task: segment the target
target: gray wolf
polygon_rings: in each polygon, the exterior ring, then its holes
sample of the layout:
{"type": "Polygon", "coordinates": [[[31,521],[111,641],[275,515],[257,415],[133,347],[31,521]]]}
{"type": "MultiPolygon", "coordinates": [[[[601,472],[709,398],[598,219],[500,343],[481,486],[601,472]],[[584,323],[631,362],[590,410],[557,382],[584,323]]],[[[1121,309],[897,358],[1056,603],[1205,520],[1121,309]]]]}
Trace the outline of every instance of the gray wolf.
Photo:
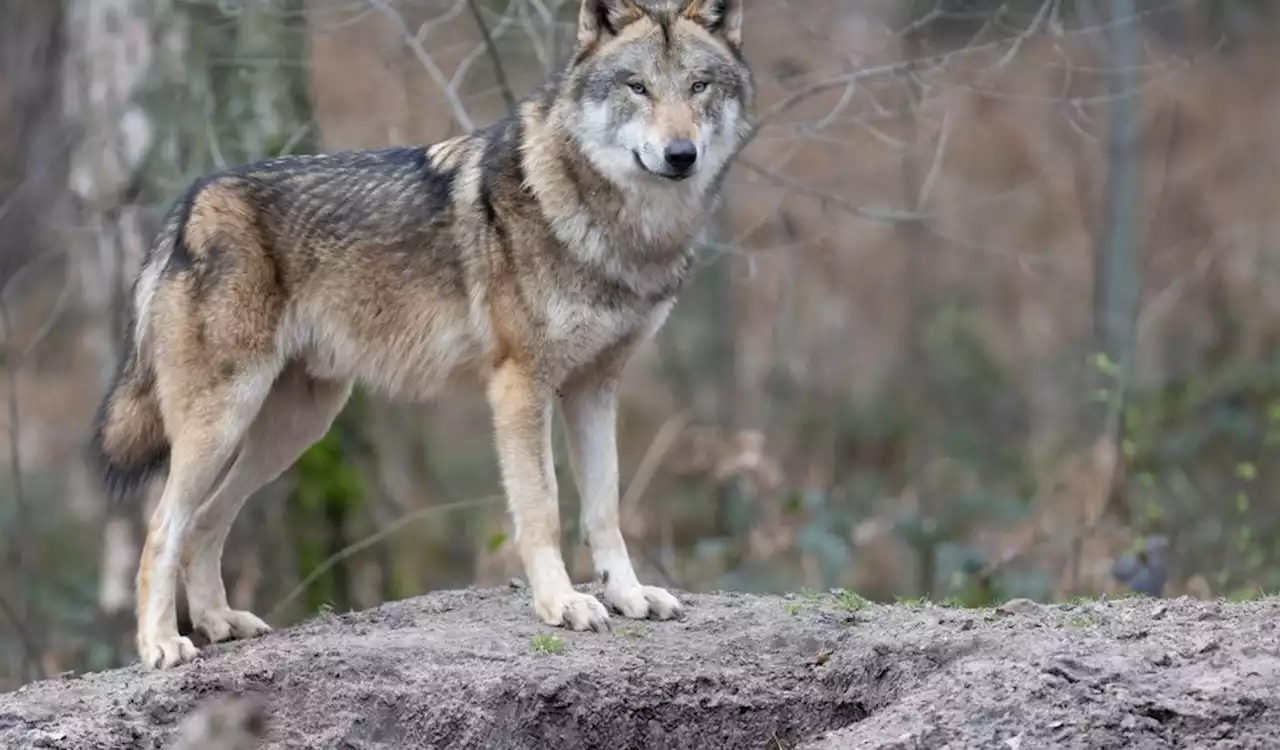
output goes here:
{"type": "Polygon", "coordinates": [[[252,613],[230,609],[219,569],[225,537],[247,497],[285,470],[328,429],[357,381],[386,398],[429,399],[456,382],[482,383],[490,406],[502,483],[537,617],[549,625],[603,631],[611,617],[601,601],[573,589],[559,550],[559,513],[551,443],[553,406],[559,401],[593,564],[611,608],[630,618],[679,616],[682,605],[669,592],[639,583],[619,528],[615,417],[618,382],[630,355],[660,328],[691,271],[693,247],[718,199],[726,169],[753,134],[754,83],[742,55],[742,0],[682,0],[651,7],[632,0],[582,0],[573,55],[565,68],[507,118],[481,131],[422,147],[399,147],[270,159],[206,176],[194,184],[169,212],[134,281],[125,353],[97,416],[91,446],[114,493],[167,469],[164,490],[149,523],[136,580],[137,646],[142,663],[159,669],[191,660],[198,650],[176,630],[176,581],[183,576],[193,626],[214,642],[266,634],[270,627],[252,613]]]}

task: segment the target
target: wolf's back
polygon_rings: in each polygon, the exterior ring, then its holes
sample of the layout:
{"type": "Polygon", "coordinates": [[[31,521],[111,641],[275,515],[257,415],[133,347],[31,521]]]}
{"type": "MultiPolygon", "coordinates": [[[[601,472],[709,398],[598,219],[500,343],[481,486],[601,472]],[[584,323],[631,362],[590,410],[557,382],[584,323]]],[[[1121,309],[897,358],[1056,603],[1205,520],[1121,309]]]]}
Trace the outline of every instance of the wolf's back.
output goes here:
{"type": "Polygon", "coordinates": [[[433,166],[422,147],[386,148],[268,159],[204,176],[193,183],[168,213],[133,285],[123,350],[112,383],[98,410],[89,444],[109,491],[115,496],[148,479],[167,463],[170,445],[155,388],[156,372],[153,321],[156,298],[188,298],[197,305],[211,283],[240,274],[252,274],[255,279],[270,278],[277,287],[263,293],[281,293],[281,288],[302,286],[307,274],[347,274],[353,264],[372,258],[447,276],[455,265],[445,251],[434,257],[421,250],[452,248],[448,238],[454,169],[433,166]],[[193,289],[180,292],[170,286],[192,283],[193,289]]]}

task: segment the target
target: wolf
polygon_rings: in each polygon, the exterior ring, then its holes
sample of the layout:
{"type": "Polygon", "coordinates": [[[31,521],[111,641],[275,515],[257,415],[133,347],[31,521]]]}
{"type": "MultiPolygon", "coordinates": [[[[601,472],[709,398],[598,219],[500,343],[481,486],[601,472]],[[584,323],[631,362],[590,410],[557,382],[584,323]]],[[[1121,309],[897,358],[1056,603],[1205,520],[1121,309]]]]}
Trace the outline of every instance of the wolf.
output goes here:
{"type": "Polygon", "coordinates": [[[616,408],[620,377],[631,355],[661,327],[691,272],[695,243],[718,203],[726,171],[754,133],[755,84],[742,52],[743,0],[677,0],[655,5],[628,0],[581,0],[574,50],[565,66],[504,119],[476,132],[428,145],[273,158],[207,175],[194,182],[168,213],[134,280],[123,356],[96,416],[90,447],[113,497],[164,470],[164,490],[150,519],[136,577],[137,650],[144,666],[162,669],[194,659],[198,649],[177,631],[175,597],[181,575],[193,627],[213,642],[258,636],[271,628],[253,613],[229,608],[220,569],[224,541],[246,498],[284,471],[327,431],[357,382],[381,397],[414,400],[435,399],[448,387],[472,382],[487,395],[501,480],[536,615],[546,625],[600,631],[610,627],[610,611],[595,597],[574,590],[559,550],[558,491],[551,444],[553,409],[559,404],[594,569],[610,609],[630,618],[682,616],[682,604],[666,590],[639,583],[619,528],[616,408]]]}

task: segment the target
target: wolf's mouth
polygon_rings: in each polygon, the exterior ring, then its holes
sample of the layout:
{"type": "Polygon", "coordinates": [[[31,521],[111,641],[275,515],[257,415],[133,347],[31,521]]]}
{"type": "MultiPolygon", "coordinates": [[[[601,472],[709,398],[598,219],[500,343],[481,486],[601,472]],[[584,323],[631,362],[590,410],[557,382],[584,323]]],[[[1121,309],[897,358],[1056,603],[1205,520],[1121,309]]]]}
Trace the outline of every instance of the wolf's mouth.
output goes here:
{"type": "Polygon", "coordinates": [[[651,169],[645,164],[638,151],[632,150],[633,157],[637,165],[644,171],[650,174],[664,178],[673,181],[683,181],[693,174],[694,170],[679,172],[672,172],[656,171],[651,169]]]}

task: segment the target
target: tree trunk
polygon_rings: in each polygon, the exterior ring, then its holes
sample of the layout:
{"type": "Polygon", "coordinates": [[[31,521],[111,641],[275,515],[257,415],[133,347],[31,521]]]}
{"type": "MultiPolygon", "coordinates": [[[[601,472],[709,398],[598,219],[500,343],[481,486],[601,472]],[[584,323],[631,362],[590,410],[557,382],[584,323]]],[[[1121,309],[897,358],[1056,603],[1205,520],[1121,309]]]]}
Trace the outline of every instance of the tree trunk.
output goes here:
{"type": "MultiPolygon", "coordinates": [[[[59,3],[0,0],[0,93],[0,314],[2,345],[0,352],[5,371],[8,475],[5,479],[5,499],[15,504],[12,525],[0,534],[0,568],[17,572],[11,581],[0,582],[0,605],[5,605],[4,618],[7,645],[0,648],[0,659],[22,664],[21,672],[27,679],[40,677],[41,628],[36,598],[29,575],[34,554],[30,520],[23,485],[18,383],[23,351],[30,345],[23,325],[13,325],[17,309],[32,299],[43,297],[51,273],[25,273],[18,279],[19,270],[31,271],[36,261],[52,258],[59,244],[54,232],[65,197],[65,136],[59,105],[59,76],[57,67],[64,53],[63,14],[59,3]],[[16,645],[19,651],[9,654],[8,643],[16,645]],[[46,221],[32,221],[33,216],[44,217],[46,221]]],[[[8,664],[0,664],[0,674],[9,673],[8,664]]]]}
{"type": "MultiPolygon", "coordinates": [[[[67,111],[81,138],[72,158],[70,185],[77,200],[77,223],[88,230],[79,235],[75,256],[85,321],[84,336],[99,360],[99,386],[105,391],[119,356],[130,285],[154,233],[165,212],[192,179],[211,169],[306,146],[310,118],[302,67],[295,64],[303,35],[288,25],[304,23],[295,2],[240,4],[173,2],[169,0],[67,0],[68,47],[78,53],[69,57],[64,69],[67,111]]],[[[99,602],[105,626],[117,647],[123,649],[132,621],[133,578],[149,503],[137,496],[105,510],[99,602]]],[[[99,485],[82,464],[78,484],[88,492],[99,485]]]]}

